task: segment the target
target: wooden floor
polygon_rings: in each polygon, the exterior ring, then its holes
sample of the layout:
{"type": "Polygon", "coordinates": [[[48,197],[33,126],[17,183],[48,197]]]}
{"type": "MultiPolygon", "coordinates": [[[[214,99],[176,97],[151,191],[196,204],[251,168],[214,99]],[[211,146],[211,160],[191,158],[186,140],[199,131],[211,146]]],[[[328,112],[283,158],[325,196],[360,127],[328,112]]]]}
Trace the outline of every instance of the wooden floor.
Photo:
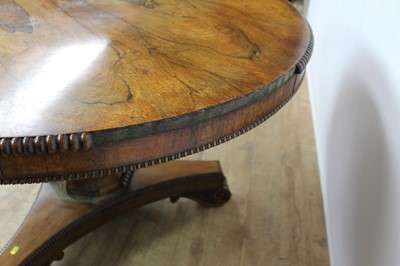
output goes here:
{"type": "MultiPolygon", "coordinates": [[[[329,265],[327,244],[315,148],[307,89],[303,86],[291,102],[268,121],[250,132],[234,140],[215,148],[186,159],[220,160],[228,180],[233,195],[231,201],[223,207],[212,209],[201,207],[189,200],[181,199],[175,205],[165,200],[129,212],[92,232],[67,249],[63,261],[51,264],[56,266],[87,265],[133,265],[137,266],[166,265],[176,266],[197,265],[240,265],[244,266],[267,265],[287,265],[322,266],[329,265]]],[[[21,192],[19,187],[0,187],[0,245],[4,245],[27,211],[38,186],[25,186],[21,192]],[[26,198],[23,205],[19,203],[18,197],[26,198]]]]}

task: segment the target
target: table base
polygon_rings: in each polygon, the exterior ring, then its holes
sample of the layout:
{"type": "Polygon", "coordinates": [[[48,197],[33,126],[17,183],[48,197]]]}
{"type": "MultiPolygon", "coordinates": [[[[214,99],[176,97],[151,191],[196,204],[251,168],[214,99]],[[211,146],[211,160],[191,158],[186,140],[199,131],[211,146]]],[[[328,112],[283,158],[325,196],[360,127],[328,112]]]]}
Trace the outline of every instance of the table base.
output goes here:
{"type": "MultiPolygon", "coordinates": [[[[15,235],[0,255],[0,265],[50,265],[53,261],[62,259],[64,249],[84,235],[117,216],[130,210],[161,199],[168,198],[174,203],[181,197],[189,198],[207,207],[217,207],[226,203],[230,198],[230,192],[218,161],[188,161],[175,161],[138,170],[134,173],[131,181],[127,188],[117,191],[112,195],[94,202],[72,200],[65,197],[60,197],[50,184],[44,184],[28,216],[15,235]]],[[[94,179],[86,181],[90,183],[99,182],[94,179]]]]}

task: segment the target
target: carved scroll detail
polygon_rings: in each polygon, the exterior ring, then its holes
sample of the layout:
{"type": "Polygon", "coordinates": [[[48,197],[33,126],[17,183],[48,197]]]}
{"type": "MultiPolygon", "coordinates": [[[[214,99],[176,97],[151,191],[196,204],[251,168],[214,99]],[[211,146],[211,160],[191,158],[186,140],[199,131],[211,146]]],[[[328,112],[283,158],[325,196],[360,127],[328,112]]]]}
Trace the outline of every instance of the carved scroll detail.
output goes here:
{"type": "Polygon", "coordinates": [[[231,193],[228,187],[226,180],[225,179],[223,186],[219,188],[209,190],[205,190],[193,193],[189,195],[185,196],[197,202],[202,205],[209,207],[217,207],[221,206],[227,202],[228,202],[231,197],[231,193]]]}
{"type": "Polygon", "coordinates": [[[2,156],[17,155],[23,155],[40,154],[60,152],[71,151],[89,150],[93,147],[93,142],[92,137],[90,133],[82,133],[78,134],[74,133],[75,134],[66,134],[54,135],[42,136],[30,137],[0,138],[0,153],[2,156]]]}

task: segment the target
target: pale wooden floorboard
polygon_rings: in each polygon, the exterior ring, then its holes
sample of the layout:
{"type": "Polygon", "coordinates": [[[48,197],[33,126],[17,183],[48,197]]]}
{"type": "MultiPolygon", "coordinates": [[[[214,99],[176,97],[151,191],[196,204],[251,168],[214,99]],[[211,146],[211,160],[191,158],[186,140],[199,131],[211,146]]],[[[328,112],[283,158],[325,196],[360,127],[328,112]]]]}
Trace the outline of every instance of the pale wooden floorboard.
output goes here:
{"type": "MultiPolygon", "coordinates": [[[[303,86],[295,97],[279,112],[265,123],[242,136],[227,143],[186,159],[220,160],[228,180],[232,195],[232,200],[222,207],[213,209],[204,208],[189,200],[181,199],[175,204],[165,200],[131,211],[97,229],[66,249],[64,260],[51,264],[56,266],[83,265],[142,265],[146,266],[159,265],[236,265],[240,266],[257,265],[287,265],[322,266],[329,265],[328,253],[320,187],[307,88],[303,86]]],[[[0,224],[2,231],[8,226],[7,221],[1,217],[0,224]]],[[[12,207],[2,210],[6,204],[2,201],[0,212],[12,212],[12,207]]],[[[0,187],[0,199],[10,200],[10,193],[5,197],[0,187]]],[[[1,240],[8,238],[8,234],[0,232],[1,240]]],[[[16,197],[19,192],[15,190],[16,197]]]]}

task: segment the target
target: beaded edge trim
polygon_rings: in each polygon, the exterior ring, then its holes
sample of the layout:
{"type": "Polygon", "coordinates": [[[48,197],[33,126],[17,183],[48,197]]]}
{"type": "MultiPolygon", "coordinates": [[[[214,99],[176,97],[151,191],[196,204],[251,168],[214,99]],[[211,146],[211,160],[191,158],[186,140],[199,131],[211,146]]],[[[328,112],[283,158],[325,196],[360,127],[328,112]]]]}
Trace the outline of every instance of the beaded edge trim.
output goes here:
{"type": "MultiPolygon", "coordinates": [[[[0,156],[32,155],[71,151],[77,152],[78,151],[87,151],[93,148],[93,138],[92,133],[94,134],[97,140],[97,135],[96,131],[91,133],[87,132],[82,133],[62,134],[58,135],[36,136],[5,138],[0,138],[0,156]]],[[[312,31],[310,26],[308,25],[310,32],[310,40],[304,55],[302,57],[296,64],[293,72],[293,68],[268,85],[279,86],[288,80],[295,74],[300,74],[305,70],[306,66],[310,59],[312,53],[314,40],[312,31]]],[[[1,169],[0,171],[0,178],[1,176],[1,169]]],[[[96,177],[97,175],[92,176],[96,177]]]]}
{"type": "Polygon", "coordinates": [[[81,150],[87,151],[91,149],[93,145],[92,135],[89,133],[75,133],[73,134],[67,134],[53,135],[29,137],[0,138],[0,155],[4,156],[15,155],[27,155],[48,153],[51,154],[57,152],[64,152],[70,150],[75,152],[81,150]]]}
{"type": "Polygon", "coordinates": [[[292,98],[299,88],[304,77],[304,75],[300,78],[302,79],[285,100],[281,102],[278,106],[264,116],[240,130],[234,132],[209,143],[201,145],[201,146],[178,153],[173,154],[152,160],[106,169],[60,175],[45,177],[32,177],[13,179],[0,179],[0,185],[43,183],[59,181],[69,181],[87,179],[126,172],[133,171],[137,169],[145,168],[151,166],[182,158],[211,148],[226,142],[239,136],[247,132],[256,127],[268,119],[277,112],[292,98]]]}
{"type": "MultiPolygon", "coordinates": [[[[269,113],[242,129],[220,138],[212,142],[202,145],[198,147],[152,160],[112,168],[54,176],[42,177],[32,177],[13,179],[3,179],[0,168],[0,185],[19,184],[45,183],[59,181],[68,181],[86,179],[99,177],[107,175],[117,174],[151,166],[182,158],[208,149],[224,143],[245,133],[267,120],[284,106],[293,96],[297,91],[304,77],[302,76],[298,86],[294,88],[293,92],[279,105],[269,113]]],[[[15,145],[19,154],[29,154],[30,149],[25,147],[30,147],[26,142],[35,146],[38,142],[40,147],[39,151],[45,151],[45,148],[49,149],[49,143],[52,148],[47,152],[64,151],[70,149],[74,151],[82,150],[90,150],[93,146],[92,134],[88,133],[75,134],[41,137],[29,137],[29,141],[25,138],[9,139],[11,148],[15,145]],[[16,142],[19,144],[12,144],[16,142]]],[[[311,57],[314,44],[314,40],[311,27],[308,24],[310,32],[310,41],[305,53],[295,67],[295,74],[299,74],[303,72],[311,57]]],[[[3,143],[5,139],[0,139],[0,150],[2,150],[3,143]]]]}

